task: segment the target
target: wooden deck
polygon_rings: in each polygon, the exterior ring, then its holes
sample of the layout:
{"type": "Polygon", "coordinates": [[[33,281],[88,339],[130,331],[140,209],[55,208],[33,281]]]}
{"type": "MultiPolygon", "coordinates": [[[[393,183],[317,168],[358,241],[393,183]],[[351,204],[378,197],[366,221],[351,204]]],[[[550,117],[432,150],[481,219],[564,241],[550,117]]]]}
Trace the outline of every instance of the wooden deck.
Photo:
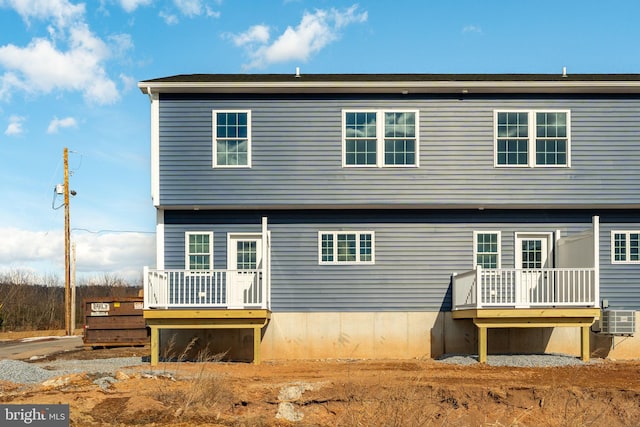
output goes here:
{"type": "Polygon", "coordinates": [[[254,349],[253,362],[258,365],[261,361],[260,349],[261,345],[261,330],[268,322],[271,316],[271,311],[266,309],[146,309],[143,314],[145,320],[151,331],[151,365],[156,366],[159,361],[159,329],[253,329],[254,339],[254,349]]]}
{"type": "Polygon", "coordinates": [[[600,308],[512,308],[510,309],[476,309],[456,310],[452,312],[452,319],[472,319],[478,330],[478,348],[479,362],[485,363],[487,356],[487,329],[492,328],[533,328],[556,327],[581,327],[581,357],[584,362],[588,361],[590,357],[589,333],[590,327],[600,316],[600,308]]]}

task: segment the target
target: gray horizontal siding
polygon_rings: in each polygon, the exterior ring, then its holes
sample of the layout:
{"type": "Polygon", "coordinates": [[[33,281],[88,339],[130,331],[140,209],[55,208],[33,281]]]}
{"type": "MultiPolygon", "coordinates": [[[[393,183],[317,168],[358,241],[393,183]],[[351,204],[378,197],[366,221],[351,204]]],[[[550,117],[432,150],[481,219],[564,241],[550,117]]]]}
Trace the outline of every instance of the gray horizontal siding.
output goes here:
{"type": "MultiPolygon", "coordinates": [[[[514,267],[514,232],[553,232],[559,229],[564,236],[590,228],[593,212],[543,211],[414,211],[308,211],[275,211],[253,212],[227,211],[165,211],[165,268],[184,268],[184,231],[214,231],[214,268],[226,268],[226,237],[228,232],[259,232],[261,215],[268,217],[272,240],[272,310],[277,311],[419,311],[450,310],[450,280],[452,273],[471,270],[473,263],[473,231],[493,230],[502,232],[502,267],[514,267]],[[318,265],[318,234],[319,230],[370,230],[375,232],[375,265],[318,265]]],[[[640,229],[640,217],[618,211],[601,212],[601,297],[608,299],[612,308],[640,309],[640,293],[637,289],[640,265],[611,265],[609,248],[611,229],[640,229]]]]}
{"type": "Polygon", "coordinates": [[[608,299],[610,309],[629,309],[640,310],[640,264],[612,264],[611,259],[611,230],[640,230],[640,212],[636,211],[629,214],[611,218],[607,223],[601,223],[600,234],[600,265],[601,299],[608,299]]]}
{"type": "Polygon", "coordinates": [[[451,204],[455,205],[536,204],[552,205],[617,204],[640,203],[640,173],[640,151],[637,146],[640,135],[640,98],[578,98],[552,99],[541,97],[511,99],[506,97],[486,98],[464,98],[440,97],[395,99],[370,97],[364,99],[319,97],[291,98],[214,98],[172,96],[160,98],[160,205],[165,206],[215,206],[360,205],[451,204]],[[342,168],[341,116],[343,108],[416,109],[420,111],[420,168],[342,168]],[[572,168],[494,168],[493,113],[494,109],[570,109],[572,122],[572,168]],[[212,109],[250,109],[252,113],[252,169],[212,169],[212,109]]]}

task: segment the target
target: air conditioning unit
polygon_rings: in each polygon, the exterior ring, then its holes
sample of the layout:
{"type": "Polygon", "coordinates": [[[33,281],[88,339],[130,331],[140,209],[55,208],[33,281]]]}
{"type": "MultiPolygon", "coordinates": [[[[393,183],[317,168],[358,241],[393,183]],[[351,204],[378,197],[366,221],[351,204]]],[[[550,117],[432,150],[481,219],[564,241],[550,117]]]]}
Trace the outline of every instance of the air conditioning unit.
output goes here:
{"type": "Polygon", "coordinates": [[[635,310],[602,310],[600,324],[600,333],[609,335],[624,336],[632,336],[635,332],[635,310]]]}

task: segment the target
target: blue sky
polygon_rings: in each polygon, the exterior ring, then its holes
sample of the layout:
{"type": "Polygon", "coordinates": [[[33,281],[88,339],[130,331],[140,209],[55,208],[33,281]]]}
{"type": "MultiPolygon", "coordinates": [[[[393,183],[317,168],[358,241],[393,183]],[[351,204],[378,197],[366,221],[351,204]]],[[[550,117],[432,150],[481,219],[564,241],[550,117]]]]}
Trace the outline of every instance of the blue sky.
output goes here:
{"type": "Polygon", "coordinates": [[[251,0],[95,0],[84,2],[65,0],[0,0],[0,175],[3,201],[0,215],[0,271],[32,271],[37,274],[64,276],[63,209],[56,209],[63,199],[54,197],[53,187],[63,181],[62,148],[70,148],[71,187],[78,193],[71,201],[72,240],[77,244],[77,273],[91,277],[108,273],[139,281],[143,265],[154,266],[155,213],[150,201],[149,100],[135,87],[140,80],[186,73],[294,73],[297,66],[304,73],[560,73],[564,65],[570,73],[640,73],[640,57],[638,53],[640,3],[631,1],[430,1],[251,0]]]}

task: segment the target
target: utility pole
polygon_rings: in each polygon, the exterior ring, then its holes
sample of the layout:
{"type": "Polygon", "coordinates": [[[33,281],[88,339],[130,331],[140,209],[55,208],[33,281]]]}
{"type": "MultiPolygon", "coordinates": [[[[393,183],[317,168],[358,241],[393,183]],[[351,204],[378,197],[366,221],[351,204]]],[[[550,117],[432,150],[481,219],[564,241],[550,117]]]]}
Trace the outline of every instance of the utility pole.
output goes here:
{"type": "Polygon", "coordinates": [[[71,331],[73,335],[75,333],[76,325],[76,263],[76,244],[74,241],[72,244],[72,258],[71,281],[71,312],[70,316],[71,320],[71,331]]]}
{"type": "Polygon", "coordinates": [[[70,220],[69,197],[69,181],[68,158],[68,150],[65,146],[64,151],[64,195],[65,247],[65,330],[67,336],[73,335],[73,327],[71,323],[71,270],[70,266],[71,262],[70,249],[70,220]]]}

